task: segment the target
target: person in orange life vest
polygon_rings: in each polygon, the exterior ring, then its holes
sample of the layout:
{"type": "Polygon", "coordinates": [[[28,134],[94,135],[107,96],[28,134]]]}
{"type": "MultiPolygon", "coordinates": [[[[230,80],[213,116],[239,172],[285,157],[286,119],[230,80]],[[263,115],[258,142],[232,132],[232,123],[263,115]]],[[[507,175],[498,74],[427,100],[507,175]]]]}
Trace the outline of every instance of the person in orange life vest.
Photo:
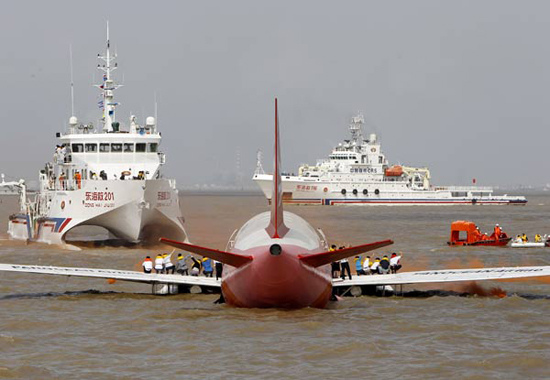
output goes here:
{"type": "Polygon", "coordinates": [[[147,256],[143,262],[142,264],[144,273],[150,274],[153,268],[153,263],[150,257],[151,256],[147,256]]]}
{"type": "Polygon", "coordinates": [[[494,228],[494,233],[496,241],[497,240],[500,238],[502,231],[501,226],[500,228],[499,224],[496,224],[494,228]]]}
{"type": "Polygon", "coordinates": [[[77,171],[74,176],[75,182],[76,180],[77,188],[80,189],[81,189],[81,183],[82,177],[80,173],[80,172],[77,171]]]}

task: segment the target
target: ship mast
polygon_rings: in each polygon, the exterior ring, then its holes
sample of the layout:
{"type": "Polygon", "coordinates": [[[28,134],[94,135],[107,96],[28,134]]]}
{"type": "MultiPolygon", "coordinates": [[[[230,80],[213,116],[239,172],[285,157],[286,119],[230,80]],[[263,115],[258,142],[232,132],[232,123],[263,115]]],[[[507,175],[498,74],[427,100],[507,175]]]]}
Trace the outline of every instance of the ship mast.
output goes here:
{"type": "MultiPolygon", "coordinates": [[[[117,58],[117,54],[111,54],[110,50],[109,25],[107,21],[107,33],[106,50],[103,56],[98,53],[98,58],[104,62],[104,64],[98,64],[98,69],[103,71],[102,84],[94,86],[101,90],[102,99],[98,104],[103,110],[103,117],[102,119],[104,132],[111,132],[115,131],[114,124],[116,122],[115,109],[120,104],[114,101],[114,90],[118,89],[122,85],[115,84],[111,76],[112,72],[117,69],[117,63],[113,62],[117,58]]],[[[117,124],[115,128],[118,128],[118,122],[117,124]]]]}
{"type": "Polygon", "coordinates": [[[361,145],[363,142],[362,130],[362,126],[364,123],[364,118],[363,114],[359,113],[358,112],[357,116],[352,117],[350,123],[349,127],[351,135],[351,142],[356,144],[357,145],[361,145]]]}

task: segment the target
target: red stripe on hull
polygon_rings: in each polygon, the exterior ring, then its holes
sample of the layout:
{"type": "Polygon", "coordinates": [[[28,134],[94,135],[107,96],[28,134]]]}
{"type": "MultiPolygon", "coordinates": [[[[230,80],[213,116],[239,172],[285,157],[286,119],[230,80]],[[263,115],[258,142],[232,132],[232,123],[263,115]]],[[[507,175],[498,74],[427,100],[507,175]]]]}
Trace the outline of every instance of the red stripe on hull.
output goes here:
{"type": "Polygon", "coordinates": [[[73,218],[67,218],[60,227],[58,232],[61,233],[63,230],[72,219],[73,218]]]}

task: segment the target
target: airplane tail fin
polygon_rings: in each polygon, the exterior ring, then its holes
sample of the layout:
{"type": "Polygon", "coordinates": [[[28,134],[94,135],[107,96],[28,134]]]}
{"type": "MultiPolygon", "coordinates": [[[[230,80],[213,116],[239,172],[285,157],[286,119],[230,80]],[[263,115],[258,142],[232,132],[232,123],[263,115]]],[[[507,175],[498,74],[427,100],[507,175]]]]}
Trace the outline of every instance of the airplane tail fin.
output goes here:
{"type": "Polygon", "coordinates": [[[271,201],[271,218],[269,226],[266,229],[267,233],[273,238],[282,238],[288,232],[288,228],[284,223],[283,216],[282,187],[280,169],[280,143],[279,130],[278,107],[278,102],[276,97],[275,99],[275,158],[274,162],[273,187],[271,201]]]}
{"type": "Polygon", "coordinates": [[[253,256],[246,256],[214,249],[202,247],[186,243],[164,238],[161,238],[160,241],[161,242],[186,251],[191,252],[198,254],[202,256],[208,257],[226,264],[230,265],[234,267],[239,267],[245,265],[253,260],[253,256]]]}
{"type": "Polygon", "coordinates": [[[317,267],[352,256],[356,255],[376,249],[393,244],[393,240],[385,240],[379,242],[371,243],[353,247],[333,251],[329,251],[315,254],[305,255],[298,255],[298,258],[304,263],[313,267],[317,267]]]}

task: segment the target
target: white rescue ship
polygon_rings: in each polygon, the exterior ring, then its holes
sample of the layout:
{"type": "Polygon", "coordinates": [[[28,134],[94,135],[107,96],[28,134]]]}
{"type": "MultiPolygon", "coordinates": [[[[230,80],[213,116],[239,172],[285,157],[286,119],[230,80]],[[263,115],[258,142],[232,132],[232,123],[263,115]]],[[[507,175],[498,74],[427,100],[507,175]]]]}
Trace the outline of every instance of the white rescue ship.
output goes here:
{"type": "MultiPolygon", "coordinates": [[[[370,134],[368,139],[363,139],[362,128],[364,121],[363,114],[352,118],[350,125],[351,139],[345,141],[334,148],[327,159],[318,160],[315,165],[303,165],[299,168],[298,175],[288,174],[282,176],[283,198],[284,203],[331,205],[347,204],[352,205],[446,205],[469,204],[524,204],[528,201],[524,196],[494,195],[492,187],[468,186],[433,186],[430,182],[430,171],[426,168],[418,168],[399,165],[391,166],[383,153],[376,134],[370,134]]],[[[264,173],[259,156],[257,168],[253,179],[260,187],[267,198],[271,200],[272,184],[272,175],[264,173]]]]}
{"type": "Polygon", "coordinates": [[[67,233],[77,226],[100,226],[119,239],[129,242],[157,241],[160,235],[177,240],[187,241],[175,180],[163,178],[161,168],[165,161],[165,155],[159,149],[161,138],[154,117],[148,117],[144,125],[139,124],[134,116],[130,117],[129,125],[125,128],[116,120],[116,109],[119,104],[114,99],[114,91],[120,86],[112,79],[112,72],[117,68],[115,55],[111,53],[108,32],[105,55],[97,57],[102,61],[98,67],[102,72],[102,83],[96,86],[101,90],[101,99],[98,104],[103,112],[100,132],[91,124],[81,125],[75,116],[70,117],[67,133],[57,133],[57,144],[53,162],[48,162],[39,175],[40,190],[32,199],[27,199],[24,183],[21,188],[21,212],[10,216],[8,231],[10,238],[54,244],[64,244],[67,233]]]}

